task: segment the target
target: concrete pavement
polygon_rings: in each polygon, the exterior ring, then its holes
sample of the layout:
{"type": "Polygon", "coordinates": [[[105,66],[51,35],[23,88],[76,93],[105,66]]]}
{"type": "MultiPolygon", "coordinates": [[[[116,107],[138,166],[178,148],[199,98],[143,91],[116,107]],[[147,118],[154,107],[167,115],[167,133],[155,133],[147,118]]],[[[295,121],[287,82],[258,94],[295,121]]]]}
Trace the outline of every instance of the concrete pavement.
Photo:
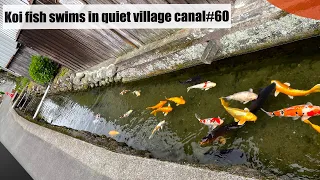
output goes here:
{"type": "MultiPolygon", "coordinates": [[[[33,179],[54,180],[66,179],[70,180],[75,179],[77,180],[110,179],[172,179],[176,180],[203,179],[217,179],[221,180],[240,179],[252,179],[234,175],[224,172],[212,171],[179,164],[138,157],[122,154],[112,152],[102,148],[46,128],[30,122],[19,116],[10,106],[10,99],[6,96],[0,106],[0,140],[16,159],[23,166],[33,179]]],[[[7,91],[12,88],[12,84],[5,87],[7,91]]]]}

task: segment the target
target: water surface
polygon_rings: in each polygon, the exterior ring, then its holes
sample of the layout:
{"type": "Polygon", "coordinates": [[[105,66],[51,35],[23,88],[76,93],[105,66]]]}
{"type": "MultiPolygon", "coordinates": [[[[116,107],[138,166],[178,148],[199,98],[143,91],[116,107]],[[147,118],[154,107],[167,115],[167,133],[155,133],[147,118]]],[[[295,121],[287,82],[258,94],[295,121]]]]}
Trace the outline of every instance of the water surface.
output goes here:
{"type": "MultiPolygon", "coordinates": [[[[121,134],[114,137],[117,141],[126,143],[133,148],[150,151],[154,157],[165,160],[215,164],[225,166],[239,164],[256,169],[267,175],[276,175],[285,178],[300,178],[304,177],[317,179],[320,175],[320,135],[308,125],[298,120],[294,121],[290,118],[271,118],[261,111],[257,113],[258,118],[256,122],[247,122],[244,127],[228,133],[224,136],[228,141],[223,145],[216,142],[206,147],[200,147],[199,142],[209,131],[208,127],[199,123],[193,114],[198,113],[202,118],[215,117],[219,116],[225,118],[225,124],[232,122],[233,118],[222,107],[218,98],[251,88],[257,93],[262,88],[270,84],[273,79],[291,83],[292,88],[303,89],[309,89],[320,82],[320,38],[314,38],[250,54],[227,59],[208,65],[203,65],[148,79],[137,82],[93,89],[86,92],[68,93],[47,97],[41,110],[41,115],[49,122],[53,124],[96,133],[107,135],[110,130],[118,130],[121,134]],[[165,117],[159,112],[156,117],[150,114],[151,111],[144,108],[157,104],[164,97],[183,96],[187,103],[177,107],[172,103],[173,111],[165,117]],[[180,84],[177,80],[185,80],[196,75],[200,75],[204,81],[208,80],[218,83],[216,87],[206,91],[195,89],[186,92],[187,85],[180,84]],[[154,127],[163,119],[169,123],[151,139],[148,139],[154,127]],[[124,89],[141,90],[141,96],[137,97],[130,92],[122,96],[118,94],[124,89]],[[134,110],[130,117],[122,119],[118,118],[130,109],[134,110]],[[101,113],[101,119],[95,123],[95,117],[97,113],[101,113]]],[[[263,108],[270,111],[305,103],[310,101],[315,105],[320,105],[320,92],[304,97],[296,97],[292,100],[282,93],[278,97],[270,96],[263,108]]],[[[235,101],[231,101],[230,107],[244,108],[248,106],[235,101]]],[[[320,117],[312,117],[311,122],[320,125],[320,117]]]]}

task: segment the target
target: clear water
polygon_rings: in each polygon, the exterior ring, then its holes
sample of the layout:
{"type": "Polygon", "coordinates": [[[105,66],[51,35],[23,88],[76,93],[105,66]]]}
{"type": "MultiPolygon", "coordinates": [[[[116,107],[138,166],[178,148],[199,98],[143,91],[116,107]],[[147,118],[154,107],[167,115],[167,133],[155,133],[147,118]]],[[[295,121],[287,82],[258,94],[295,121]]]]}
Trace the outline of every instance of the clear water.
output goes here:
{"type": "MultiPolygon", "coordinates": [[[[215,142],[209,146],[201,147],[198,142],[209,132],[208,127],[199,123],[193,114],[197,113],[203,118],[220,116],[225,118],[225,124],[233,122],[233,118],[224,110],[220,103],[219,97],[228,95],[253,88],[256,93],[262,88],[270,84],[273,79],[291,83],[292,88],[303,89],[309,89],[320,82],[320,38],[314,38],[250,54],[227,59],[208,65],[199,66],[160,76],[151,78],[137,82],[93,89],[86,92],[68,93],[61,95],[56,95],[46,98],[40,114],[49,122],[53,124],[96,133],[108,136],[109,130],[116,130],[121,133],[114,137],[117,141],[126,143],[134,148],[149,151],[156,157],[164,160],[216,164],[222,166],[240,164],[256,169],[268,176],[275,175],[285,178],[311,178],[318,179],[320,175],[320,135],[308,125],[298,120],[294,121],[290,118],[271,118],[260,111],[256,114],[259,119],[255,122],[247,122],[244,127],[227,133],[223,136],[228,140],[224,145],[215,142]],[[160,112],[157,116],[149,115],[151,111],[144,108],[157,104],[164,97],[183,96],[186,101],[185,105],[176,106],[172,102],[173,110],[165,118],[160,112]],[[200,75],[203,81],[209,80],[218,83],[216,87],[206,91],[195,89],[186,92],[187,85],[180,84],[177,80],[185,80],[196,75],[200,75]],[[154,127],[163,119],[169,123],[151,139],[148,139],[154,127]],[[141,96],[137,97],[130,92],[122,96],[118,94],[124,89],[141,90],[141,96]],[[130,109],[135,111],[127,118],[118,118],[130,109]],[[94,123],[96,113],[101,113],[101,121],[94,123]]],[[[277,97],[271,96],[264,105],[264,109],[271,111],[309,102],[320,106],[320,92],[304,97],[296,97],[292,100],[285,95],[281,94],[277,97]]],[[[247,106],[233,100],[230,105],[232,107],[243,108],[247,106]]],[[[320,125],[320,116],[309,119],[314,123],[320,125]]]]}

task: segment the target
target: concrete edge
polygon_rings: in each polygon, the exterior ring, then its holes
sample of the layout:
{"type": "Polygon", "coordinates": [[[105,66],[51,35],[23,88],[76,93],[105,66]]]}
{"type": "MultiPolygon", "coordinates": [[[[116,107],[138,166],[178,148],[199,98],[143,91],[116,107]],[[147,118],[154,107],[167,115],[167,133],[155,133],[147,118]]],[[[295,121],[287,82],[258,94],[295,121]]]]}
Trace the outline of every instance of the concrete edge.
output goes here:
{"type": "MultiPolygon", "coordinates": [[[[91,144],[51,130],[30,122],[19,116],[12,108],[7,109],[7,116],[1,118],[5,118],[9,121],[13,121],[25,131],[24,136],[34,136],[44,143],[38,144],[39,148],[44,148],[41,144],[50,144],[51,149],[46,147],[48,158],[51,159],[55,157],[50,157],[51,151],[56,148],[60,153],[70,157],[65,159],[65,161],[74,161],[79,162],[84,165],[87,169],[91,169],[104,177],[103,179],[107,178],[116,179],[197,179],[207,179],[211,178],[226,179],[253,179],[235,175],[225,172],[212,171],[174,163],[161,161],[154,159],[150,159],[115,153],[91,144]]],[[[36,179],[43,179],[43,177],[36,175],[43,174],[45,172],[39,173],[29,172],[32,177],[36,179]]],[[[30,169],[29,166],[34,166],[31,164],[24,164],[19,161],[26,170],[30,169]]],[[[51,166],[50,170],[57,174],[60,172],[54,172],[60,168],[51,166]]],[[[17,160],[27,157],[21,157],[17,158],[16,156],[22,156],[19,154],[14,154],[17,160]]],[[[10,152],[13,149],[8,148],[10,152]]],[[[17,144],[21,144],[20,140],[17,144]]],[[[36,163],[31,161],[30,161],[30,163],[36,163]]],[[[67,176],[72,177],[70,174],[67,176]]],[[[93,174],[92,176],[97,176],[93,174]]]]}

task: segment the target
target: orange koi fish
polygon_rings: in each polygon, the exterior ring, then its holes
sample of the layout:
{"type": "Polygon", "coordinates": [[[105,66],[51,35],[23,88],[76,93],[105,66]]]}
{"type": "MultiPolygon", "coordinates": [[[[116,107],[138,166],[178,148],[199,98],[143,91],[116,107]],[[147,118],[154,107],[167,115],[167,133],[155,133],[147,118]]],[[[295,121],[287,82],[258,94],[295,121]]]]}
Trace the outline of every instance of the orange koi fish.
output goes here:
{"type": "Polygon", "coordinates": [[[167,101],[160,101],[159,103],[154,106],[150,107],[145,108],[147,109],[157,109],[163,107],[163,105],[167,103],[167,101]]]}
{"type": "Polygon", "coordinates": [[[277,96],[280,92],[284,94],[288,95],[289,98],[293,99],[294,96],[306,96],[312,93],[320,92],[320,84],[315,85],[314,87],[309,90],[302,90],[294,89],[290,88],[290,83],[286,82],[287,83],[281,83],[281,82],[276,80],[272,80],[271,83],[276,83],[276,87],[275,96],[276,98],[277,96]]]}
{"type": "Polygon", "coordinates": [[[119,134],[119,132],[114,130],[113,130],[108,133],[110,136],[114,136],[119,134]]]}
{"type": "Polygon", "coordinates": [[[163,112],[164,116],[165,116],[170,112],[173,110],[173,109],[170,104],[170,102],[167,107],[162,107],[152,111],[150,114],[154,114],[152,115],[156,116],[156,113],[159,112],[163,112]]]}
{"type": "Polygon", "coordinates": [[[176,106],[182,105],[186,103],[186,102],[181,95],[180,97],[176,97],[166,98],[166,100],[172,101],[176,103],[176,106]]]}

